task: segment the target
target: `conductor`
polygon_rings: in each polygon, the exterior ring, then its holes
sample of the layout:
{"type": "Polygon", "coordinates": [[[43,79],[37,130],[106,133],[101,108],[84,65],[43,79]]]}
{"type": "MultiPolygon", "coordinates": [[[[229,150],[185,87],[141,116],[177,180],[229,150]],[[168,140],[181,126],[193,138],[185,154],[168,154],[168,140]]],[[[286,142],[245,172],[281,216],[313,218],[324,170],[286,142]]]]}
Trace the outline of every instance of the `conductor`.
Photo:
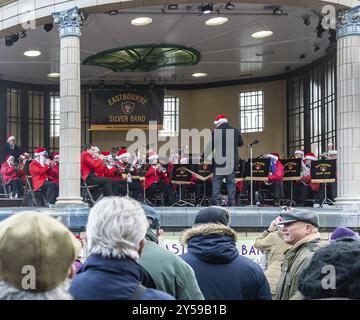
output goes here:
{"type": "Polygon", "coordinates": [[[235,171],[239,162],[238,147],[243,146],[243,141],[239,130],[232,127],[228,124],[228,119],[223,114],[216,117],[214,123],[214,129],[212,133],[211,141],[206,148],[204,154],[204,159],[208,158],[212,150],[213,152],[213,168],[212,191],[212,203],[215,205],[221,205],[221,187],[223,179],[225,178],[227,187],[228,199],[228,206],[235,206],[236,185],[235,184],[235,171]]]}

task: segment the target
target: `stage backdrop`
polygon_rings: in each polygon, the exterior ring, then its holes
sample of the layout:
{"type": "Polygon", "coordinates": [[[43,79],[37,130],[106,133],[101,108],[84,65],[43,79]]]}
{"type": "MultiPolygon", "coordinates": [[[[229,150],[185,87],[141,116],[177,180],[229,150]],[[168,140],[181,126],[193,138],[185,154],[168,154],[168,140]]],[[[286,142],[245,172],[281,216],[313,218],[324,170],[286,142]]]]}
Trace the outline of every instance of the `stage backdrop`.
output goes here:
{"type": "Polygon", "coordinates": [[[145,89],[97,90],[99,89],[92,90],[91,97],[91,123],[90,130],[127,130],[133,128],[148,129],[149,125],[149,121],[157,121],[158,129],[162,129],[163,121],[164,99],[164,89],[145,89]]]}

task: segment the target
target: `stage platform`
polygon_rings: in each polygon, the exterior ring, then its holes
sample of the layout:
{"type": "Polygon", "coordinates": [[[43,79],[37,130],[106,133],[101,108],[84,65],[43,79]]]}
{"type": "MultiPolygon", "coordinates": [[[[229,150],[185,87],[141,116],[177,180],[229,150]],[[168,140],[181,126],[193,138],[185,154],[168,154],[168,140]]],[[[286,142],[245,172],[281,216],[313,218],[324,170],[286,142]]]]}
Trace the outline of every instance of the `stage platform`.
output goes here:
{"type": "MultiPolygon", "coordinates": [[[[230,207],[229,209],[231,216],[231,226],[239,232],[246,231],[251,231],[256,232],[268,227],[271,221],[279,215],[281,208],[271,207],[230,207]]],[[[56,208],[52,209],[42,207],[37,208],[31,207],[15,207],[11,208],[0,208],[0,221],[17,212],[29,210],[34,210],[48,214],[53,215],[67,226],[74,232],[85,231],[86,224],[88,218],[89,208],[65,210],[56,208]]],[[[319,213],[321,231],[330,231],[339,226],[349,227],[355,229],[360,229],[360,210],[349,210],[345,211],[334,206],[323,208],[307,208],[319,213]]],[[[162,227],[167,231],[179,231],[192,226],[196,213],[202,208],[196,207],[156,207],[162,218],[162,227]]]]}

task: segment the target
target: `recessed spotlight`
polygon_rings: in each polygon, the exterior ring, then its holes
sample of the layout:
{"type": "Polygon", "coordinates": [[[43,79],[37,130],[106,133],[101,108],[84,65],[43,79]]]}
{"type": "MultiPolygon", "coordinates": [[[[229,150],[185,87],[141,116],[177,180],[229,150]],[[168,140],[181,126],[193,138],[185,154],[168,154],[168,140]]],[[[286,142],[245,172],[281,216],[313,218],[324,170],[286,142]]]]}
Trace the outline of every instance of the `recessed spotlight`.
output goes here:
{"type": "Polygon", "coordinates": [[[194,73],[192,76],[196,78],[199,78],[209,76],[207,75],[209,74],[200,72],[198,73],[194,73]]]}
{"type": "Polygon", "coordinates": [[[214,26],[221,25],[227,23],[229,19],[226,17],[215,17],[217,18],[212,18],[207,20],[205,23],[206,25],[210,26],[214,26]]]}
{"type": "Polygon", "coordinates": [[[265,30],[257,32],[256,32],[251,35],[252,38],[256,38],[257,39],[269,37],[273,35],[273,32],[269,30],[265,30]]]}
{"type": "Polygon", "coordinates": [[[274,54],[274,51],[264,51],[266,52],[256,53],[256,56],[263,56],[270,55],[274,54]]]}
{"type": "Polygon", "coordinates": [[[41,52],[37,50],[28,50],[30,51],[25,51],[24,54],[25,56],[30,57],[36,57],[41,55],[41,52]]]}
{"type": "Polygon", "coordinates": [[[225,5],[225,9],[228,10],[234,10],[235,6],[235,5],[229,2],[225,5]]]}
{"type": "Polygon", "coordinates": [[[131,24],[137,26],[142,26],[147,25],[151,23],[152,23],[152,18],[146,17],[138,17],[140,18],[136,18],[131,21],[131,24]]]}
{"type": "Polygon", "coordinates": [[[213,5],[212,3],[207,3],[209,4],[202,4],[200,7],[200,14],[211,14],[213,11],[214,10],[213,5]]]}
{"type": "Polygon", "coordinates": [[[47,74],[47,77],[50,78],[59,78],[60,77],[60,73],[54,72],[47,74]]]}
{"type": "Polygon", "coordinates": [[[52,23],[48,23],[43,26],[45,27],[43,27],[46,32],[50,32],[53,28],[53,24],[52,23]]]}
{"type": "Polygon", "coordinates": [[[177,10],[178,8],[178,4],[169,4],[167,8],[169,10],[177,10]]]}

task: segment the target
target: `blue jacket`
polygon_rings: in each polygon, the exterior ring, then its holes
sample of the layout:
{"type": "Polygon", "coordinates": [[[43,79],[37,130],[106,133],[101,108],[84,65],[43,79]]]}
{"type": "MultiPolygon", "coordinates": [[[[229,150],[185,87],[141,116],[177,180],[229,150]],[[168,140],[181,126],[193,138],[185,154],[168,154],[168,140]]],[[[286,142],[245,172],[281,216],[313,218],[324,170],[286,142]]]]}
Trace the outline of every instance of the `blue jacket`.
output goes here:
{"type": "MultiPolygon", "coordinates": [[[[147,278],[148,276],[145,270],[133,260],[127,258],[123,259],[113,259],[107,258],[97,255],[91,255],[88,258],[75,276],[70,287],[70,292],[75,300],[127,300],[131,299],[140,282],[147,278]]],[[[140,300],[175,300],[172,296],[159,290],[151,289],[146,289],[140,297],[140,300]]]]}
{"type": "Polygon", "coordinates": [[[194,270],[200,288],[206,300],[271,300],[271,294],[268,282],[262,270],[256,263],[245,257],[240,256],[235,244],[236,234],[231,228],[218,224],[202,224],[185,231],[183,239],[188,245],[188,252],[181,256],[194,270]]]}

